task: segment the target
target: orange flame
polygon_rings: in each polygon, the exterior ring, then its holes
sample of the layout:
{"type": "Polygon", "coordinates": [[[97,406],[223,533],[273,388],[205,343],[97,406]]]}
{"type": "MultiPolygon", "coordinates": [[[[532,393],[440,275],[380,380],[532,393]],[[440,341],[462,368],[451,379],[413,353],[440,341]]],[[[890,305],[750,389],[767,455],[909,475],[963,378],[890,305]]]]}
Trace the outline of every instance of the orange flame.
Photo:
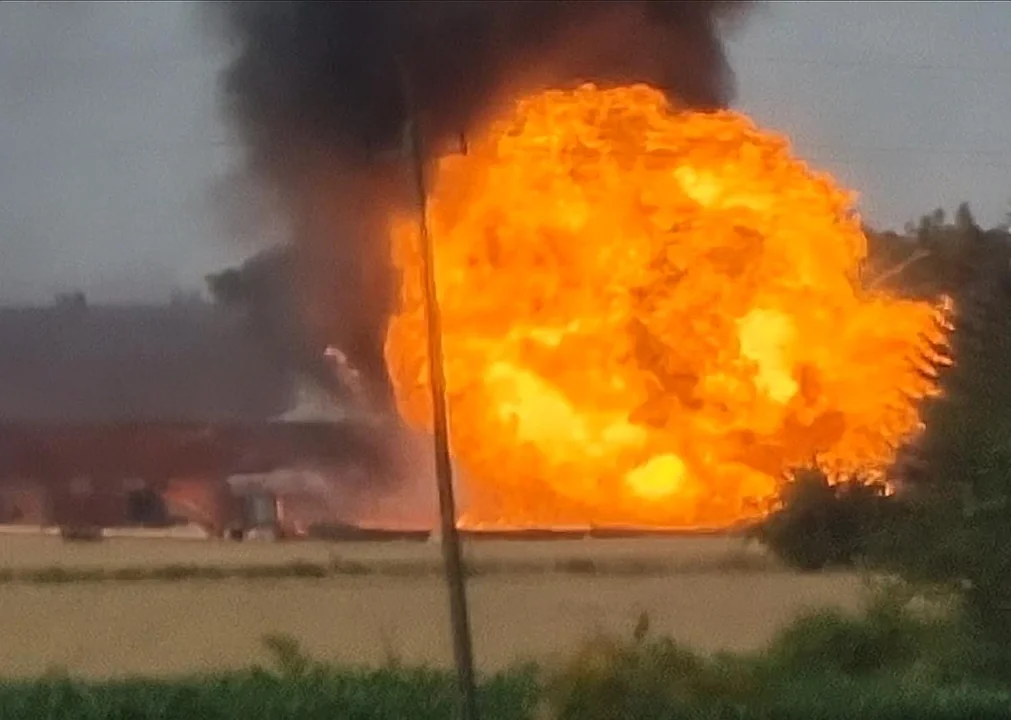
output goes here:
{"type": "MultiPolygon", "coordinates": [[[[647,85],[602,90],[588,84],[574,91],[552,91],[525,98],[472,142],[466,155],[442,158],[431,191],[429,209],[442,311],[453,453],[467,474],[465,526],[631,525],[680,527],[723,526],[761,514],[788,468],[813,460],[836,472],[883,468],[919,424],[915,401],[933,391],[915,361],[938,333],[937,308],[860,289],[859,270],[868,249],[849,195],[790,155],[787,140],[759,130],[742,114],[679,112],[647,85]]],[[[416,217],[394,219],[394,260],[403,273],[402,308],[388,330],[387,357],[403,417],[418,428],[431,425],[416,217]]]]}

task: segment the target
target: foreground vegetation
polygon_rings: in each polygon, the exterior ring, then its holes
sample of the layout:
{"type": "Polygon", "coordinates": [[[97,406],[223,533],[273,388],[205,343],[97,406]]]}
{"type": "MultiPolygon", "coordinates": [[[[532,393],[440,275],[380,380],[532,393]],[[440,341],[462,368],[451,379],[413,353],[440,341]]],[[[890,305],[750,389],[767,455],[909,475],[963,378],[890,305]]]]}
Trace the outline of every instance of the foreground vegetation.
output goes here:
{"type": "MultiPolygon", "coordinates": [[[[448,673],[384,670],[375,672],[319,674],[303,678],[285,678],[258,673],[172,683],[125,682],[95,686],[56,680],[0,687],[0,718],[70,718],[92,720],[166,718],[312,720],[448,720],[457,716],[455,691],[448,673]]],[[[571,696],[567,701],[545,701],[534,674],[517,672],[501,676],[483,687],[480,705],[481,717],[487,720],[526,720],[540,717],[577,720],[735,718],[742,720],[796,720],[859,718],[863,720],[967,720],[971,718],[1011,719],[1011,695],[972,688],[893,687],[874,681],[835,680],[828,683],[808,681],[774,687],[747,700],[736,697],[681,698],[674,694],[633,695],[639,688],[600,688],[609,698],[599,706],[571,696]]]]}
{"type": "MultiPolygon", "coordinates": [[[[866,718],[870,720],[898,718],[1011,718],[1011,693],[978,678],[971,639],[961,631],[957,614],[934,602],[915,610],[910,595],[894,591],[881,594],[862,614],[822,612],[805,615],[780,632],[762,652],[701,656],[665,638],[652,637],[645,614],[628,639],[597,637],[561,665],[519,667],[486,679],[481,690],[482,717],[492,720],[596,720],[672,718],[866,718]]],[[[456,716],[457,701],[452,672],[404,668],[392,654],[383,668],[374,670],[345,669],[312,660],[289,636],[270,636],[263,640],[274,661],[271,667],[212,677],[195,677],[166,681],[140,680],[88,683],[55,673],[40,680],[0,684],[0,718],[71,717],[92,720],[111,718],[312,718],[446,720],[456,716]]]]}

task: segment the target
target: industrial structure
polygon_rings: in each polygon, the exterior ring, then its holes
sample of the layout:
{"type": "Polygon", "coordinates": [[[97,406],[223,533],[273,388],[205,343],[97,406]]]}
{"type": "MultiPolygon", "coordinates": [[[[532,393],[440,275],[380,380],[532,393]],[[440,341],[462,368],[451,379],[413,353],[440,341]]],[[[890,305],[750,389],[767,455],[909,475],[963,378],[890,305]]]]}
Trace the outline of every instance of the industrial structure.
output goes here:
{"type": "Polygon", "coordinates": [[[313,522],[325,522],[333,506],[320,495],[343,482],[368,482],[369,468],[376,468],[369,428],[346,420],[340,408],[319,397],[307,399],[306,380],[281,357],[262,346],[242,311],[198,301],[161,306],[89,306],[82,296],[69,296],[48,307],[0,309],[0,525],[31,525],[75,530],[128,526],[165,527],[177,524],[199,525],[211,536],[240,536],[257,527],[282,536],[304,534],[313,522]]]}

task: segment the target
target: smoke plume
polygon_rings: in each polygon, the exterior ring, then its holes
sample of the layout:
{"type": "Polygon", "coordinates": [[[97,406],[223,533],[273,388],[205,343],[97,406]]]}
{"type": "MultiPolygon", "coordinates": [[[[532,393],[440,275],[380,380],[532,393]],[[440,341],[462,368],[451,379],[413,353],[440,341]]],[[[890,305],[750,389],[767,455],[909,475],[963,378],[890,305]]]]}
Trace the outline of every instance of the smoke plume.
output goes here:
{"type": "Polygon", "coordinates": [[[401,146],[409,102],[419,121],[429,153],[436,155],[514,96],[545,87],[565,87],[589,80],[602,84],[646,82],[666,90],[677,103],[706,110],[729,102],[733,85],[720,36],[723,22],[749,2],[690,0],[525,0],[296,1],[266,2],[259,0],[223,4],[226,29],[237,53],[224,81],[228,108],[248,147],[253,171],[279,193],[293,228],[297,288],[305,326],[312,335],[342,347],[351,361],[374,384],[375,396],[387,404],[392,398],[382,353],[388,316],[395,310],[396,280],[389,265],[385,222],[391,209],[409,197],[389,152],[401,146]]]}

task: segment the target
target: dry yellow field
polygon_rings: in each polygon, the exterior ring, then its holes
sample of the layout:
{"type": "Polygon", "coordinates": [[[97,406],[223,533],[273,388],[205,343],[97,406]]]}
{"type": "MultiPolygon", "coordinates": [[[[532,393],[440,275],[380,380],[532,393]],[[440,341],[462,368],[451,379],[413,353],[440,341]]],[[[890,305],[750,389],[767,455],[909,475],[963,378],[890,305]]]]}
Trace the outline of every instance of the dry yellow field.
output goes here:
{"type": "MultiPolygon", "coordinates": [[[[177,564],[218,565],[277,564],[296,561],[326,562],[334,557],[365,562],[410,561],[438,563],[441,556],[438,542],[361,542],[335,543],[306,541],[282,543],[209,541],[200,539],[115,538],[96,543],[66,543],[55,536],[36,534],[0,534],[0,567],[42,567],[58,564],[70,567],[100,567],[107,568],[177,564]]],[[[686,567],[705,566],[744,556],[759,563],[765,554],[757,546],[732,537],[699,535],[658,539],[572,540],[533,541],[513,540],[478,540],[465,543],[466,553],[477,561],[510,561],[551,560],[587,557],[608,562],[661,560],[686,567]]]]}
{"type": "MultiPolygon", "coordinates": [[[[259,640],[266,633],[290,633],[316,656],[354,663],[379,663],[393,653],[406,662],[448,663],[451,659],[445,592],[440,575],[416,577],[349,576],[319,580],[205,580],[85,583],[58,585],[0,584],[0,675],[30,676],[55,669],[91,676],[184,673],[244,667],[266,659],[259,640]]],[[[798,575],[775,568],[754,549],[727,538],[679,538],[667,540],[604,540],[540,542],[480,541],[467,548],[472,558],[503,563],[582,558],[616,563],[660,559],[672,562],[670,572],[640,576],[492,573],[470,581],[476,655],[482,669],[493,670],[525,658],[549,660],[597,631],[629,633],[641,611],[649,612],[654,628],[702,650],[755,648],[801,609],[831,605],[853,608],[863,596],[859,577],[845,574],[798,575]],[[742,571],[724,571],[729,556],[742,571]]],[[[175,540],[111,540],[93,544],[65,544],[52,537],[0,536],[0,566],[24,568],[60,564],[70,567],[131,567],[172,564],[276,564],[296,560],[324,562],[336,555],[364,563],[405,560],[438,562],[438,545],[409,543],[333,544],[244,544],[175,540]]]]}

